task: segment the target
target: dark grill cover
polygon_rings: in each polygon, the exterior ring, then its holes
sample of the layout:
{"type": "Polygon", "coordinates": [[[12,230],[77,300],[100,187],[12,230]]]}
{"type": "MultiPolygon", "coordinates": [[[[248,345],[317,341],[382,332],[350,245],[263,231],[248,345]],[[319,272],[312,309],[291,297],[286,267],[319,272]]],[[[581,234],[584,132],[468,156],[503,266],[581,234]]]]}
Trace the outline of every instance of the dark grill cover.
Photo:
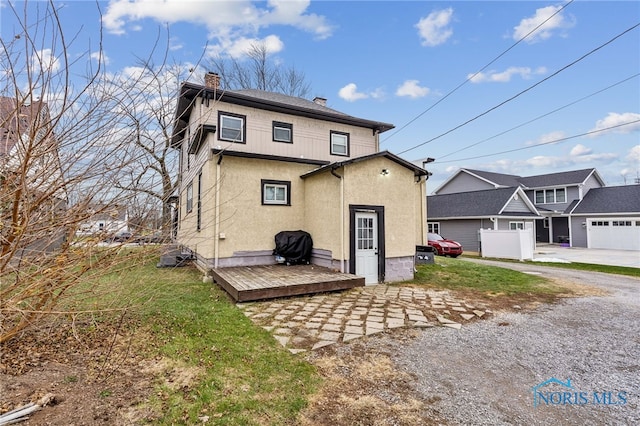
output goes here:
{"type": "Polygon", "coordinates": [[[276,246],[273,252],[274,255],[283,257],[288,264],[304,263],[309,264],[310,262],[313,242],[310,234],[304,231],[299,230],[297,231],[282,231],[275,235],[275,244],[276,246]]]}

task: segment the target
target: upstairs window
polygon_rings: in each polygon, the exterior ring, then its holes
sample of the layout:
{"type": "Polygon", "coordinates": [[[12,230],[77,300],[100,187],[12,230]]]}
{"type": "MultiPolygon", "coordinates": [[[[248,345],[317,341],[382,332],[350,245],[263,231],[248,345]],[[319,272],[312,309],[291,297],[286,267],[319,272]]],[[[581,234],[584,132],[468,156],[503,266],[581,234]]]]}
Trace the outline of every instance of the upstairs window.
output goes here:
{"type": "Polygon", "coordinates": [[[219,112],[219,130],[218,136],[219,140],[241,143],[245,143],[245,136],[246,116],[223,112],[219,112]]]}
{"type": "Polygon", "coordinates": [[[261,180],[262,192],[262,205],[291,205],[290,196],[291,185],[290,181],[261,180]]]}
{"type": "Polygon", "coordinates": [[[557,189],[535,190],[535,204],[546,204],[567,203],[566,188],[555,188],[557,189]]]}
{"type": "Polygon", "coordinates": [[[272,128],[273,126],[273,141],[278,142],[291,143],[293,142],[292,137],[292,124],[288,123],[273,121],[272,128]]]}
{"type": "Polygon", "coordinates": [[[330,138],[331,136],[331,150],[330,152],[332,155],[349,156],[349,134],[335,131],[331,131],[330,138]]]}
{"type": "Polygon", "coordinates": [[[187,213],[191,212],[193,208],[193,186],[191,182],[187,187],[186,209],[187,213]]]}

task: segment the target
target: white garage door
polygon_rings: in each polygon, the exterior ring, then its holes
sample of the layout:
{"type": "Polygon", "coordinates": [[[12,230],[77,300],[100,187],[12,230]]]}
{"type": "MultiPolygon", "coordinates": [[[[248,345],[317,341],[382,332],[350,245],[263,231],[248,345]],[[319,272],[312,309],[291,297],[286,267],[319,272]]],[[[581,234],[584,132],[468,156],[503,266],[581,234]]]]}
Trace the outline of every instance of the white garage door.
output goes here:
{"type": "Polygon", "coordinates": [[[587,221],[587,240],[589,248],[606,249],[635,250],[640,250],[640,217],[632,218],[589,218],[587,221]]]}

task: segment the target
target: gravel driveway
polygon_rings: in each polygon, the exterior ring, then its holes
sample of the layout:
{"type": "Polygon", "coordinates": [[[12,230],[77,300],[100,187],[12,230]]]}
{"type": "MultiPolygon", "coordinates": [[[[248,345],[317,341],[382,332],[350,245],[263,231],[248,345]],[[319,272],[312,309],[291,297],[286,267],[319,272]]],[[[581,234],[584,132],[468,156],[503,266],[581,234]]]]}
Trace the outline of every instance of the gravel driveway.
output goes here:
{"type": "Polygon", "coordinates": [[[519,264],[477,261],[557,278],[567,281],[596,286],[611,292],[609,296],[572,298],[554,305],[546,305],[533,312],[498,313],[492,319],[465,326],[460,331],[443,328],[430,329],[393,354],[394,361],[403,369],[416,377],[416,389],[429,404],[432,414],[450,424],[473,425],[498,425],[517,424],[540,425],[558,424],[571,425],[640,425],[640,278],[636,278],[519,264]],[[540,384],[538,391],[537,406],[534,408],[534,388],[540,384]],[[553,383],[542,384],[551,378],[566,384],[553,383]]]}

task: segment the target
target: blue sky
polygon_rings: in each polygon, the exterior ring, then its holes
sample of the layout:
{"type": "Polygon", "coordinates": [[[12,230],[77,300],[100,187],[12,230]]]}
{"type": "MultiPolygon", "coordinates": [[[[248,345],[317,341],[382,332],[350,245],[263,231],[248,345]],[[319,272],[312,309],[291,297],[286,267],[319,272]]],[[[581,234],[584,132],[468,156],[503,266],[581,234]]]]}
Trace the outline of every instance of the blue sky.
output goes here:
{"type": "MultiPolygon", "coordinates": [[[[136,65],[136,57],[146,57],[163,27],[169,25],[171,55],[178,63],[196,63],[205,51],[204,64],[209,55],[241,57],[247,46],[258,40],[266,43],[275,62],[302,70],[311,86],[310,97],[321,96],[328,99],[328,106],[353,116],[393,123],[397,128],[381,135],[382,147],[413,162],[429,157],[437,159],[427,168],[434,173],[429,183],[430,192],[460,167],[523,175],[596,167],[609,185],[631,184],[640,172],[640,26],[622,34],[640,22],[640,1],[579,1],[568,2],[524,1],[279,1],[253,2],[248,1],[116,0],[100,3],[104,27],[103,44],[109,70],[115,73],[136,65]],[[548,19],[546,23],[522,40],[531,30],[548,19]]],[[[79,35],[72,56],[97,49],[100,22],[94,1],[68,1],[58,3],[65,31],[79,35]]],[[[2,38],[12,36],[12,21],[4,0],[1,10],[2,38]]]]}

